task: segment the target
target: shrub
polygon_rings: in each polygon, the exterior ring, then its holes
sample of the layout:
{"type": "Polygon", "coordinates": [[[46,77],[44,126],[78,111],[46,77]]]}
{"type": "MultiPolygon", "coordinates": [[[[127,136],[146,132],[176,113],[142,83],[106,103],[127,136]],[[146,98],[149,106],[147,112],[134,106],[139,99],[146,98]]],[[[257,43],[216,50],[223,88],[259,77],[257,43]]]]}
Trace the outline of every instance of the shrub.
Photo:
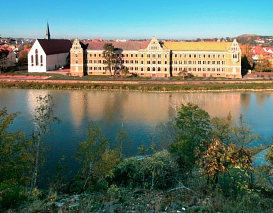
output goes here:
{"type": "Polygon", "coordinates": [[[22,204],[27,198],[27,194],[24,188],[24,187],[16,185],[8,184],[0,184],[0,204],[2,208],[6,209],[22,204]]]}
{"type": "Polygon", "coordinates": [[[124,161],[117,165],[114,171],[114,177],[112,180],[114,183],[129,187],[140,187],[148,189],[166,189],[174,186],[176,177],[178,171],[178,167],[176,163],[172,160],[170,155],[168,151],[164,150],[165,151],[158,152],[151,156],[147,156],[134,158],[125,159],[124,161]]]}

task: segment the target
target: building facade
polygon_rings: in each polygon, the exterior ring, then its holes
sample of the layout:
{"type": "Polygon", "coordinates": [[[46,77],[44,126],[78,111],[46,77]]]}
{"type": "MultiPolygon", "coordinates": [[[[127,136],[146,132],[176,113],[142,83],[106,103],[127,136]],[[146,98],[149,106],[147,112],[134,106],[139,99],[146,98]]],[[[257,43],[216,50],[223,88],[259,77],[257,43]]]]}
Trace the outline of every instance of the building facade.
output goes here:
{"type": "Polygon", "coordinates": [[[110,75],[104,64],[103,49],[104,44],[108,43],[112,43],[115,48],[115,54],[116,62],[112,67],[117,73],[127,68],[131,74],[135,74],[139,76],[148,77],[166,77],[184,75],[190,75],[204,77],[214,77],[237,78],[241,78],[241,50],[236,40],[232,42],[159,42],[155,36],[149,41],[94,41],[82,42],[77,39],[74,40],[70,53],[70,74],[73,76],[96,75],[110,75]]]}

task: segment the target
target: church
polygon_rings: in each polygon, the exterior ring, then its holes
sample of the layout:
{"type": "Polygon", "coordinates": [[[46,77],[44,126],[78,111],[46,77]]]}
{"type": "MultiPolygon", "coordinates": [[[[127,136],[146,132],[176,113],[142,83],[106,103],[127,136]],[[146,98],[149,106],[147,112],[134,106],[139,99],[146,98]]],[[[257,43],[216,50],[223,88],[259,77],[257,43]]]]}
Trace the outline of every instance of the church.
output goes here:
{"type": "Polygon", "coordinates": [[[46,39],[36,39],[29,53],[28,54],[28,72],[36,72],[45,73],[43,72],[59,69],[59,68],[64,66],[69,65],[69,60],[70,56],[69,56],[72,45],[71,41],[66,39],[51,39],[49,27],[48,22],[47,24],[46,35],[46,39]]]}

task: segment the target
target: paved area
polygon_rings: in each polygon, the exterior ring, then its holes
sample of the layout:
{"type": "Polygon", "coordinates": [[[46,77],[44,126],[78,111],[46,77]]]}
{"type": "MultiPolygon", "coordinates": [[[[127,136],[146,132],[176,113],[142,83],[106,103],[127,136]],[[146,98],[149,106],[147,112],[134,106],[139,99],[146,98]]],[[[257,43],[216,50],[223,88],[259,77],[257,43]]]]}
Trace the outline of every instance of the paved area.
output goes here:
{"type": "Polygon", "coordinates": [[[51,77],[52,76],[47,76],[31,75],[9,75],[1,74],[0,77],[0,79],[21,79],[32,80],[36,79],[35,80],[39,79],[37,80],[47,79],[51,77]]]}

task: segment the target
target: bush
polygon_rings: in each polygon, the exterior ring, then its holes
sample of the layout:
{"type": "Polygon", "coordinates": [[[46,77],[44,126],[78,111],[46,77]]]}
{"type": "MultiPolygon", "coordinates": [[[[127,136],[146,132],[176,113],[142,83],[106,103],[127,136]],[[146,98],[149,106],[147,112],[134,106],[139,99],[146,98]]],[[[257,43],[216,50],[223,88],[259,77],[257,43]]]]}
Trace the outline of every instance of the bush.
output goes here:
{"type": "Polygon", "coordinates": [[[24,188],[24,187],[16,185],[8,184],[0,184],[0,204],[2,208],[6,209],[22,204],[26,199],[27,201],[27,194],[24,188]]]}
{"type": "Polygon", "coordinates": [[[147,189],[166,189],[171,187],[175,185],[175,181],[178,171],[178,167],[176,163],[172,160],[170,155],[168,151],[164,150],[165,151],[158,152],[151,156],[147,156],[134,158],[125,159],[122,163],[118,164],[114,171],[114,176],[112,181],[117,184],[129,187],[141,187],[147,189]]]}

